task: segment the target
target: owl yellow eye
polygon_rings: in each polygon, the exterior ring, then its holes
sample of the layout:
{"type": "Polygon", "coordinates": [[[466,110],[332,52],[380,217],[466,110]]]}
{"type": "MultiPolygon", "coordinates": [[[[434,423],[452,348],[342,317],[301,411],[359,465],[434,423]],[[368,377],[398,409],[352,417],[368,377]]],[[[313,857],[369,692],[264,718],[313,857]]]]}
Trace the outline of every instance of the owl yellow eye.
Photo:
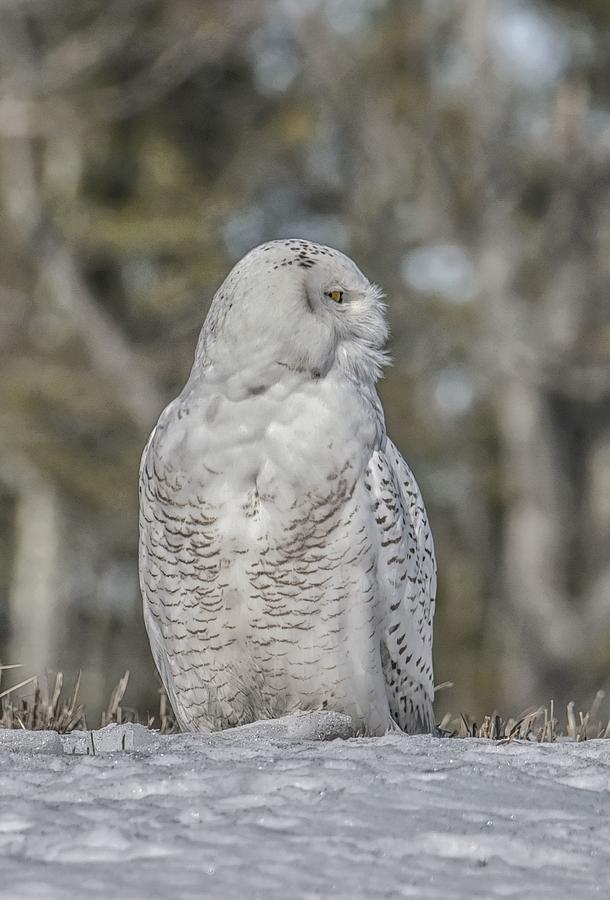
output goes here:
{"type": "Polygon", "coordinates": [[[342,290],[332,290],[327,293],[327,296],[335,302],[338,303],[342,303],[344,294],[342,290]]]}

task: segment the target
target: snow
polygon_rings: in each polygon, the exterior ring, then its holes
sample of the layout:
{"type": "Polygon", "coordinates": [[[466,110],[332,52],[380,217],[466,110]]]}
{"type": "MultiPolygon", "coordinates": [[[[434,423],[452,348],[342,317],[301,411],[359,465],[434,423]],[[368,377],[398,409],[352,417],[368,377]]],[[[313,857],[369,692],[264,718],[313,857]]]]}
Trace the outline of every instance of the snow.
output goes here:
{"type": "Polygon", "coordinates": [[[160,736],[140,726],[110,726],[99,731],[59,736],[52,732],[0,731],[0,899],[5,900],[69,900],[80,897],[128,900],[223,898],[518,898],[608,897],[610,870],[610,740],[549,744],[491,742],[393,734],[380,738],[352,738],[347,717],[330,713],[292,717],[209,735],[160,736]]]}

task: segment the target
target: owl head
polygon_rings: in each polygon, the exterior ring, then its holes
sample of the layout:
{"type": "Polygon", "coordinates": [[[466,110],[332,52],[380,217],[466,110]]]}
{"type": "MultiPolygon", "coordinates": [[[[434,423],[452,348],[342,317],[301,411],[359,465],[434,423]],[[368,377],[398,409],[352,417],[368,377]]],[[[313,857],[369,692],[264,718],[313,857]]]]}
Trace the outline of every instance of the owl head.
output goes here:
{"type": "Polygon", "coordinates": [[[315,379],[326,377],[331,371],[359,381],[376,381],[388,359],[384,349],[388,331],[381,291],[366,278],[351,259],[339,251],[301,239],[289,239],[269,242],[254,248],[236,264],[216,293],[203,327],[197,350],[195,367],[212,373],[215,378],[230,377],[237,371],[246,379],[260,380],[264,371],[269,379],[296,372],[315,379]]]}

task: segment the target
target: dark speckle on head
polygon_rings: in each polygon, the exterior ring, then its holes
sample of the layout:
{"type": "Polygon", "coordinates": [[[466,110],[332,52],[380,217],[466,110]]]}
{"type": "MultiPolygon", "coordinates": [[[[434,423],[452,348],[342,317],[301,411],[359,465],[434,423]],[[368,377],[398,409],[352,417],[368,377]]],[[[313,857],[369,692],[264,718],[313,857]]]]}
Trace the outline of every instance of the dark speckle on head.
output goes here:
{"type": "Polygon", "coordinates": [[[275,271],[279,269],[295,265],[302,268],[309,269],[315,266],[317,260],[313,257],[328,256],[333,256],[332,250],[302,241],[297,242],[289,241],[284,242],[278,241],[263,247],[263,252],[268,252],[278,245],[282,245],[289,254],[274,264],[272,268],[275,271]]]}

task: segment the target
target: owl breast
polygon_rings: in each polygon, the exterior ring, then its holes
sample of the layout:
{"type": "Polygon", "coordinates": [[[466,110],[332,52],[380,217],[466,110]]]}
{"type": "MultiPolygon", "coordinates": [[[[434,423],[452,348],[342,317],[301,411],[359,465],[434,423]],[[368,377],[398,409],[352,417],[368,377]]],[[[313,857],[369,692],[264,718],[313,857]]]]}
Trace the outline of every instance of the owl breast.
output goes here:
{"type": "Polygon", "coordinates": [[[362,477],[378,433],[377,419],[361,395],[329,380],[294,390],[288,398],[258,394],[232,404],[221,396],[174,411],[152,443],[147,457],[155,456],[157,476],[163,470],[167,493],[153,506],[157,543],[144,542],[144,565],[155,582],[146,622],[166,653],[174,705],[184,728],[218,728],[301,710],[328,708],[347,711],[366,732],[386,731],[389,719],[380,664],[373,539],[370,530],[370,502],[362,477]],[[179,528],[180,549],[176,568],[176,524],[179,528]]]}

